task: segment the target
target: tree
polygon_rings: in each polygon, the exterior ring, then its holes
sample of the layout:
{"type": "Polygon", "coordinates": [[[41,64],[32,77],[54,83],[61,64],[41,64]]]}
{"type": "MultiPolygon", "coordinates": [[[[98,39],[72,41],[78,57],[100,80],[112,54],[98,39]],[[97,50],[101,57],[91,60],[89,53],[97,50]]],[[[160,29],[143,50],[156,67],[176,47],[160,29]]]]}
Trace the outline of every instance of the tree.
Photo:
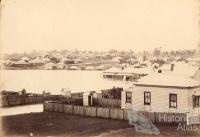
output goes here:
{"type": "Polygon", "coordinates": [[[129,54],[130,58],[134,56],[134,53],[132,49],[129,49],[129,54]]]}
{"type": "Polygon", "coordinates": [[[109,53],[114,54],[118,53],[117,52],[117,50],[113,49],[109,50],[109,53]]]}
{"type": "Polygon", "coordinates": [[[153,52],[153,54],[155,57],[159,57],[161,54],[161,49],[159,48],[155,48],[153,52]]]}
{"type": "Polygon", "coordinates": [[[143,57],[143,61],[146,61],[147,59],[146,52],[144,50],[143,57]]]}

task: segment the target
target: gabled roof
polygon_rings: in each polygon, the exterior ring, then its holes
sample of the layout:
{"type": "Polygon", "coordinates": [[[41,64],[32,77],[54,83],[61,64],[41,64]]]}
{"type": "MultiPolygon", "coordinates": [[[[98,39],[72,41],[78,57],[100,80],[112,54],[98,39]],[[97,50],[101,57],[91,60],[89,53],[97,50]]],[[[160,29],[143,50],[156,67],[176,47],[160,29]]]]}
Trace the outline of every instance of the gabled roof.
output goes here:
{"type": "Polygon", "coordinates": [[[15,64],[30,64],[24,60],[20,60],[14,63],[15,64]]]}
{"type": "Polygon", "coordinates": [[[154,74],[146,76],[138,80],[138,82],[135,82],[134,85],[146,86],[150,86],[167,87],[174,87],[185,88],[196,87],[200,86],[200,85],[199,81],[198,81],[186,76],[173,74],[168,74],[156,73],[158,74],[154,74]]]}
{"type": "Polygon", "coordinates": [[[30,60],[30,58],[25,56],[20,59],[22,60],[30,60]]]}
{"type": "Polygon", "coordinates": [[[38,58],[37,58],[33,60],[30,60],[30,63],[44,63],[44,61],[38,58]]]}
{"type": "Polygon", "coordinates": [[[94,94],[96,92],[94,91],[87,91],[89,92],[84,92],[83,95],[86,96],[90,96],[94,94]]]}

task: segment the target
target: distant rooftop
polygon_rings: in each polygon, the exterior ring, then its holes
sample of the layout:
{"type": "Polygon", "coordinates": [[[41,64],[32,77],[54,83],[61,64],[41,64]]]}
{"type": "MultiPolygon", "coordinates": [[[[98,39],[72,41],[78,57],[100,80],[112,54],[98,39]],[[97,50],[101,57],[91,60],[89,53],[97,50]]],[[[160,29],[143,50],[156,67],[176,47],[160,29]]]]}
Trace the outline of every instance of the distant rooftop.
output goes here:
{"type": "Polygon", "coordinates": [[[170,64],[163,65],[160,69],[163,70],[163,73],[168,74],[172,73],[177,74],[178,74],[191,77],[195,75],[196,71],[200,68],[199,67],[190,65],[191,64],[180,62],[176,63],[175,64],[174,69],[172,72],[170,69],[170,64]]]}
{"type": "Polygon", "coordinates": [[[118,73],[122,74],[126,73],[127,75],[127,73],[134,74],[148,74],[153,73],[152,67],[151,69],[150,67],[144,68],[132,68],[128,67],[130,68],[126,68],[122,70],[123,69],[117,68],[111,68],[103,73],[118,73]]]}

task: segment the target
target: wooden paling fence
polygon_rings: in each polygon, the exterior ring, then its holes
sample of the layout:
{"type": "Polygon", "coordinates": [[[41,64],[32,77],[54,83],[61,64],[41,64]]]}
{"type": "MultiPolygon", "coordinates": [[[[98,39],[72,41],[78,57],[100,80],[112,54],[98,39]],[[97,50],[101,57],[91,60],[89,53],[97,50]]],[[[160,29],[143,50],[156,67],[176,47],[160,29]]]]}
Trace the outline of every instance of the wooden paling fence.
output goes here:
{"type": "Polygon", "coordinates": [[[2,97],[1,95],[1,106],[4,107],[12,106],[21,105],[27,104],[42,103],[44,100],[45,99],[41,96],[21,96],[17,95],[19,96],[10,96],[2,97]]]}
{"type": "MultiPolygon", "coordinates": [[[[93,107],[77,106],[73,105],[65,104],[54,102],[44,102],[44,111],[57,112],[63,113],[70,114],[82,115],[91,117],[106,118],[120,120],[128,120],[128,115],[131,110],[125,109],[116,108],[100,107],[93,107]]],[[[152,123],[169,123],[167,124],[176,123],[185,123],[186,121],[186,114],[184,113],[167,113],[149,112],[140,111],[139,110],[138,115],[146,116],[145,117],[152,121],[152,123]],[[177,120],[177,121],[175,121],[173,120],[177,120]],[[182,120],[180,121],[178,121],[178,120],[182,120]]]]}
{"type": "Polygon", "coordinates": [[[43,103],[43,102],[48,100],[55,101],[65,102],[69,102],[69,99],[60,95],[51,95],[47,96],[39,95],[35,96],[19,95],[0,95],[0,101],[1,99],[0,107],[7,107],[12,106],[23,105],[28,104],[43,103]]]}
{"type": "Polygon", "coordinates": [[[94,103],[95,106],[110,107],[120,108],[121,106],[121,100],[119,99],[113,99],[99,98],[95,98],[93,99],[94,103]]]}

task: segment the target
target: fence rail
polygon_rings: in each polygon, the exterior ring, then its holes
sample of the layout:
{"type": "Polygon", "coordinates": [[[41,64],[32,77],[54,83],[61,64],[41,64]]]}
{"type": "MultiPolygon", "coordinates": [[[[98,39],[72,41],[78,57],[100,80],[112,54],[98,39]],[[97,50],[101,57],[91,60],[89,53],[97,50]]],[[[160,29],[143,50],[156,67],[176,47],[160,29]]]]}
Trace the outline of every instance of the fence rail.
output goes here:
{"type": "MultiPolygon", "coordinates": [[[[128,115],[131,110],[122,109],[118,108],[97,107],[93,107],[77,106],[67,104],[63,104],[54,102],[44,102],[44,111],[59,112],[70,114],[82,115],[86,116],[103,118],[107,118],[121,120],[128,120],[128,115]]],[[[152,123],[169,123],[167,124],[176,123],[186,123],[186,114],[184,113],[168,113],[152,112],[148,112],[140,111],[139,110],[138,115],[142,115],[152,121],[152,123]],[[172,118],[177,118],[180,120],[180,118],[182,118],[181,121],[175,121],[174,122],[172,118]]],[[[176,120],[178,119],[174,119],[176,120]]]]}

